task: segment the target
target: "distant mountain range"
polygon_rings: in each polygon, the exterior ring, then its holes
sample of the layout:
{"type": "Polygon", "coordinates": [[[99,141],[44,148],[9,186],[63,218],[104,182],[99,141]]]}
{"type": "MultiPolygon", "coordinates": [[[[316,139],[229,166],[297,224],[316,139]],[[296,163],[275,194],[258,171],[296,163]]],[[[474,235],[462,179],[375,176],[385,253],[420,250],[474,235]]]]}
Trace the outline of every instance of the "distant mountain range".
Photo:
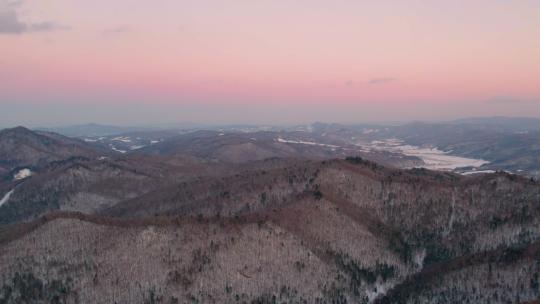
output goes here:
{"type": "Polygon", "coordinates": [[[453,123],[458,124],[468,124],[487,125],[502,128],[500,129],[521,130],[540,131],[540,118],[522,117],[476,117],[474,118],[469,118],[454,120],[453,123]]]}
{"type": "MultiPolygon", "coordinates": [[[[262,139],[276,145],[275,140],[285,133],[291,141],[318,142],[320,149],[324,145],[334,145],[340,147],[342,153],[328,152],[324,155],[319,153],[319,157],[341,157],[352,155],[363,147],[364,152],[369,151],[369,157],[364,153],[363,157],[402,168],[421,165],[418,161],[412,164],[409,160],[416,158],[423,158],[424,163],[437,160],[427,160],[423,153],[427,152],[426,148],[435,148],[442,153],[446,153],[453,156],[471,159],[471,161],[456,162],[455,169],[467,164],[484,163],[476,170],[483,171],[503,170],[540,178],[540,118],[477,117],[437,123],[416,122],[399,125],[388,125],[366,124],[350,125],[318,123],[286,127],[241,125],[221,126],[202,128],[190,124],[174,126],[124,127],[103,126],[94,124],[68,127],[58,129],[62,134],[80,139],[96,145],[100,144],[116,153],[146,152],[156,154],[156,149],[194,149],[190,145],[190,138],[201,132],[211,131],[216,140],[214,146],[219,142],[234,137],[241,141],[246,140],[238,149],[249,149],[250,144],[254,150],[246,154],[250,160],[257,153],[261,153],[256,159],[263,159],[267,157],[304,157],[297,154],[274,150],[270,152],[260,148],[263,142],[249,143],[249,137],[240,134],[262,134],[268,132],[262,139]],[[373,144],[375,142],[385,142],[389,140],[399,140],[402,144],[416,147],[417,151],[404,152],[399,149],[386,149],[389,145],[373,144]],[[396,162],[395,156],[391,161],[373,152],[401,153],[406,159],[402,163],[396,162]],[[229,134],[224,138],[217,138],[217,134],[229,134]],[[156,148],[149,148],[157,143],[156,148]]],[[[437,168],[446,166],[424,164],[428,168],[437,168]]],[[[243,160],[241,155],[230,150],[231,153],[243,160]]],[[[231,145],[227,145],[221,149],[231,149],[231,145]]],[[[315,154],[307,158],[316,158],[315,154]]],[[[465,167],[461,172],[467,172],[465,167]]]]}
{"type": "Polygon", "coordinates": [[[77,125],[57,127],[43,128],[45,127],[36,128],[36,130],[52,132],[58,133],[66,136],[75,137],[85,137],[108,136],[121,134],[130,132],[139,131],[148,131],[153,129],[149,127],[125,127],[108,125],[94,124],[83,124],[81,125],[77,125]]]}
{"type": "Polygon", "coordinates": [[[110,135],[83,135],[71,137],[19,127],[0,131],[0,303],[422,303],[531,303],[540,297],[540,184],[533,177],[538,164],[538,131],[496,126],[492,128],[486,123],[451,123],[413,123],[400,126],[317,124],[279,129],[264,127],[236,127],[207,130],[180,129],[136,130],[110,135]],[[458,167],[466,163],[479,164],[474,167],[458,167]],[[444,168],[436,172],[425,168],[444,168]]]}
{"type": "Polygon", "coordinates": [[[272,130],[281,129],[284,127],[270,126],[242,125],[227,125],[223,126],[202,124],[188,123],[155,124],[142,126],[120,126],[96,124],[92,123],[93,124],[86,124],[55,127],[39,127],[35,130],[42,131],[53,132],[72,137],[95,137],[119,135],[138,132],[166,131],[193,130],[213,130],[226,129],[232,131],[239,131],[272,130]]]}

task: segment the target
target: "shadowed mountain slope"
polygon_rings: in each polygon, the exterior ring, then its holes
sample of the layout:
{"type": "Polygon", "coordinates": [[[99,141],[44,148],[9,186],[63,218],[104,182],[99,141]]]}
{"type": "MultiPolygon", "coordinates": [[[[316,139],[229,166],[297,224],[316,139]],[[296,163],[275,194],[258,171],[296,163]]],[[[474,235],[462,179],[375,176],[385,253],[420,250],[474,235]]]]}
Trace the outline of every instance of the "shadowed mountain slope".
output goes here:
{"type": "Polygon", "coordinates": [[[96,157],[104,152],[79,140],[66,137],[54,133],[38,132],[34,132],[22,127],[17,127],[10,129],[5,129],[0,131],[0,171],[8,172],[19,167],[39,168],[53,161],[58,161],[77,156],[82,157],[96,157]]]}

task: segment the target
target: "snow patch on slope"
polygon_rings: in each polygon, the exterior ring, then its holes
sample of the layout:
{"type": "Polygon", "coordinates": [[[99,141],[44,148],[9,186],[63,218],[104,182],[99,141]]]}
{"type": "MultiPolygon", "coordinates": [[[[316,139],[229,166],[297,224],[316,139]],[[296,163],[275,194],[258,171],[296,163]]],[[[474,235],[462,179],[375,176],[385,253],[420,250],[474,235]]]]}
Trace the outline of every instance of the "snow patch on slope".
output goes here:
{"type": "Polygon", "coordinates": [[[120,141],[126,143],[130,143],[131,141],[130,137],[124,136],[120,136],[118,137],[112,138],[113,141],[120,141]]]}
{"type": "Polygon", "coordinates": [[[12,190],[10,191],[4,195],[4,196],[0,201],[0,207],[7,202],[12,194],[13,194],[14,190],[12,190]]]}
{"type": "Polygon", "coordinates": [[[298,140],[288,140],[280,138],[277,138],[277,141],[283,143],[301,144],[308,145],[321,146],[335,148],[340,148],[339,146],[312,142],[298,140]]]}
{"type": "Polygon", "coordinates": [[[128,151],[122,150],[121,150],[112,145],[110,146],[112,150],[120,153],[124,154],[128,151]]]}
{"type": "Polygon", "coordinates": [[[463,175],[467,175],[480,174],[485,174],[494,173],[497,171],[493,170],[480,170],[476,171],[472,171],[460,173],[463,175]]]}
{"type": "Polygon", "coordinates": [[[31,176],[33,174],[31,170],[26,168],[18,171],[14,176],[14,180],[21,180],[31,176]]]}

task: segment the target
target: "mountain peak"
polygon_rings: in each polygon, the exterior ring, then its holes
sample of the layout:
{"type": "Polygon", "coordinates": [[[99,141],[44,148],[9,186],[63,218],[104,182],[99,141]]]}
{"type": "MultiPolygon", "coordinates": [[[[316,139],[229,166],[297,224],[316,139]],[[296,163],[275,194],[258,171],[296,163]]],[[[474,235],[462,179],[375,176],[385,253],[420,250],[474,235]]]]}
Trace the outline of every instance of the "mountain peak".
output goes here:
{"type": "Polygon", "coordinates": [[[9,128],[7,128],[0,131],[4,132],[32,132],[31,130],[23,126],[15,126],[17,127],[9,128]]]}
{"type": "Polygon", "coordinates": [[[14,138],[12,137],[22,138],[20,137],[38,136],[38,134],[31,130],[23,126],[18,126],[16,127],[0,130],[0,136],[5,137],[3,138],[9,137],[14,138]]]}

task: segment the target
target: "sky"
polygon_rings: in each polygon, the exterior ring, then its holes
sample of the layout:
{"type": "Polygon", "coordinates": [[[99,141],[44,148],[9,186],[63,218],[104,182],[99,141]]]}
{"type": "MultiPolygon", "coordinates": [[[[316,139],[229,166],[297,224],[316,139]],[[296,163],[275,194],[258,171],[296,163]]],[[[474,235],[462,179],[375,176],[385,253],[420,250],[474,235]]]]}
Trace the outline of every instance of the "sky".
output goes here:
{"type": "Polygon", "coordinates": [[[304,0],[289,1],[273,0],[155,0],[151,1],[125,0],[0,0],[0,126],[22,125],[47,126],[95,122],[122,125],[165,123],[188,123],[225,124],[231,123],[290,124],[318,121],[352,123],[383,121],[442,120],[474,116],[525,116],[540,117],[540,0],[482,0],[468,1],[304,0]]]}

